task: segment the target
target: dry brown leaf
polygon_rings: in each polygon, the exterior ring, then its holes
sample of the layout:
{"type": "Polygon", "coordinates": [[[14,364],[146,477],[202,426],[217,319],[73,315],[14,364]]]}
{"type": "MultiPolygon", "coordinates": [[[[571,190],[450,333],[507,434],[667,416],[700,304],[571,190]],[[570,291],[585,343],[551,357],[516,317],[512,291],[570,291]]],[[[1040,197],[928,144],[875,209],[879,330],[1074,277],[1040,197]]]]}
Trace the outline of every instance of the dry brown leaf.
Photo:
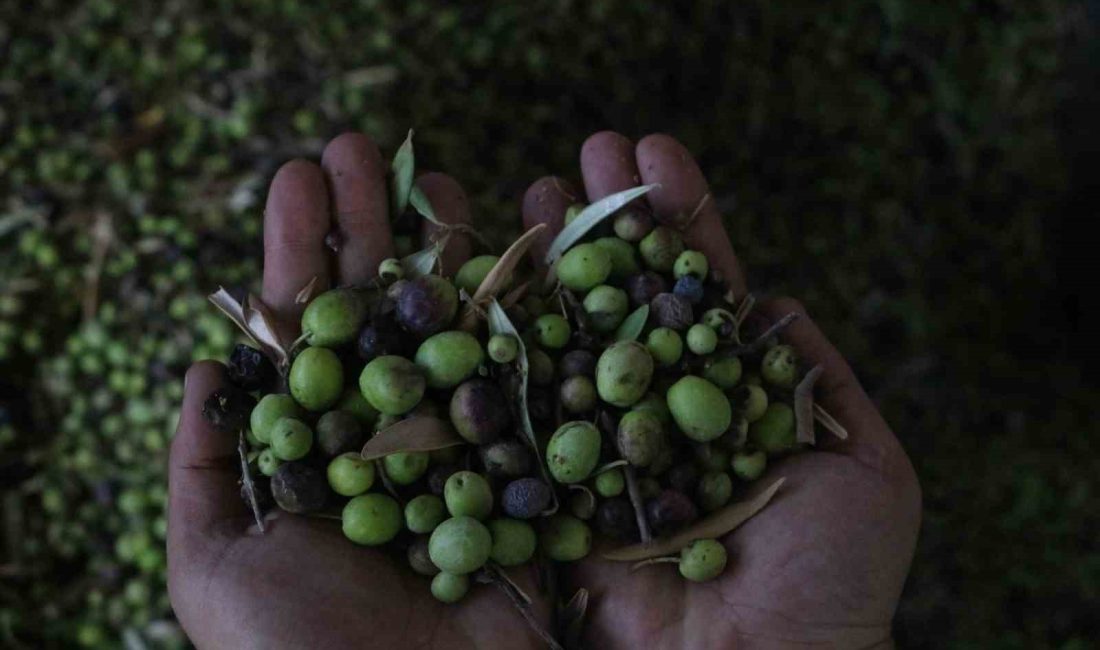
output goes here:
{"type": "Polygon", "coordinates": [[[842,425],[821,406],[815,403],[813,406],[814,418],[828,430],[839,438],[845,440],[847,439],[849,435],[845,427],[842,425]]]}
{"type": "Polygon", "coordinates": [[[268,307],[259,298],[249,294],[243,303],[237,301],[224,287],[220,287],[218,292],[211,294],[208,298],[215,306],[229,317],[242,331],[267,352],[281,372],[285,372],[289,365],[290,358],[289,349],[278,334],[275,325],[275,320],[268,307]]]}
{"type": "Polygon", "coordinates": [[[464,306],[459,322],[459,328],[466,331],[472,331],[476,326],[478,314],[477,310],[482,307],[488,299],[494,297],[506,283],[538,235],[547,228],[546,224],[539,224],[527,231],[509,247],[482,281],[471,300],[464,306]]]}
{"type": "Polygon", "coordinates": [[[311,301],[315,294],[316,286],[320,276],[314,275],[312,279],[296,294],[295,301],[296,304],[307,304],[311,301]]]}
{"type": "Polygon", "coordinates": [[[814,425],[814,409],[813,390],[816,382],[823,372],[823,366],[815,365],[803,378],[796,387],[794,391],[793,399],[796,422],[796,441],[805,444],[815,444],[814,425]]]}
{"type": "Polygon", "coordinates": [[[720,537],[732,531],[756,514],[767,505],[784,482],[786,478],[779,478],[770,486],[751,500],[728,505],[685,529],[668,538],[654,540],[650,543],[640,543],[617,549],[603,555],[607,560],[633,562],[680,552],[682,548],[694,540],[716,538],[720,537]]]}
{"type": "Polygon", "coordinates": [[[392,453],[418,451],[430,451],[465,444],[465,442],[447,421],[438,418],[423,416],[416,416],[396,423],[379,431],[365,444],[361,453],[363,459],[368,460],[381,458],[392,453]]]}
{"type": "Polygon", "coordinates": [[[514,288],[500,300],[501,306],[506,309],[510,308],[524,298],[530,286],[531,282],[527,281],[514,288]]]}

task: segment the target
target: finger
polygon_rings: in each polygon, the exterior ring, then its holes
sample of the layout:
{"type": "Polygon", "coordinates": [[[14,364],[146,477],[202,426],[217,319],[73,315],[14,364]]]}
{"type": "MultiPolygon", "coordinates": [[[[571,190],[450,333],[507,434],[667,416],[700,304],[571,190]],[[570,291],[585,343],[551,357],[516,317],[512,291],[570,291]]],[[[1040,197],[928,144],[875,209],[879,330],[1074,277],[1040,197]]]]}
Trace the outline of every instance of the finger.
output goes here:
{"type": "Polygon", "coordinates": [[[350,132],[338,136],[327,145],[322,156],[322,163],[331,191],[339,244],[337,256],[340,282],[348,284],[362,284],[374,277],[381,261],[394,255],[392,235],[389,225],[386,180],[386,168],[378,148],[369,137],[360,133],[350,132]]]}
{"type": "Polygon", "coordinates": [[[633,142],[624,136],[612,131],[604,131],[592,135],[584,143],[581,150],[581,168],[588,201],[593,202],[612,194],[632,188],[640,184],[640,177],[635,160],[635,147],[633,142]]]}
{"type": "Polygon", "coordinates": [[[330,260],[324,241],[329,228],[329,200],[321,170],[313,163],[302,160],[292,160],[280,168],[270,186],[264,218],[264,238],[263,301],[273,309],[287,336],[292,340],[298,329],[303,305],[296,304],[296,296],[314,277],[318,277],[318,288],[328,288],[330,280],[329,267],[330,260]]]}
{"type": "Polygon", "coordinates": [[[847,440],[841,440],[827,432],[818,436],[820,445],[828,450],[853,456],[887,476],[898,476],[906,469],[908,462],[899,442],[861,385],[848,363],[808,315],[804,306],[797,300],[790,298],[779,298],[767,301],[760,308],[760,313],[773,322],[792,312],[800,314],[782,333],[783,340],[794,347],[802,361],[809,367],[820,364],[824,369],[815,387],[815,401],[847,429],[849,436],[847,440]]]}
{"type": "Polygon", "coordinates": [[[660,184],[646,196],[658,220],[679,227],[687,226],[683,236],[688,246],[705,253],[713,269],[718,269],[738,298],[746,294],[745,279],[704,176],[686,148],[672,137],[662,134],[652,134],[638,142],[635,153],[638,168],[643,184],[660,184]]]}
{"type": "Polygon", "coordinates": [[[547,176],[536,181],[528,188],[523,199],[522,216],[525,230],[540,224],[547,224],[548,228],[535,241],[532,246],[536,262],[540,266],[550,245],[563,226],[565,213],[568,206],[579,200],[578,194],[567,181],[559,177],[547,176]]]}
{"type": "Polygon", "coordinates": [[[237,435],[218,432],[211,427],[202,414],[203,403],[213,391],[227,384],[224,366],[217,362],[205,361],[194,364],[188,371],[185,380],[185,392],[178,426],[170,449],[169,466],[168,543],[170,552],[176,549],[185,553],[194,547],[193,541],[206,538],[214,525],[232,520],[243,520],[246,510],[239,492],[237,473],[237,435]]]}
{"type": "MultiPolygon", "coordinates": [[[[471,219],[468,200],[461,186],[450,176],[440,173],[427,173],[417,178],[416,183],[428,199],[438,220],[444,224],[459,225],[471,225],[471,219]]],[[[452,276],[471,255],[470,235],[462,232],[452,232],[441,258],[441,269],[444,276],[452,276]]],[[[425,220],[422,232],[422,241],[424,246],[428,246],[441,231],[441,227],[425,220]]]]}

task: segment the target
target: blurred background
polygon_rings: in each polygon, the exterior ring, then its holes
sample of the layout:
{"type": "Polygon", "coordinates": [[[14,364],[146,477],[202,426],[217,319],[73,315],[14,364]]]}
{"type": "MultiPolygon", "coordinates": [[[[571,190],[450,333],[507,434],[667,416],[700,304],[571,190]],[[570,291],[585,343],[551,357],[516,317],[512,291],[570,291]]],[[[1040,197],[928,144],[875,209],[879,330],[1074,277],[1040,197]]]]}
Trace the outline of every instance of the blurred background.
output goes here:
{"type": "Polygon", "coordinates": [[[182,372],[193,359],[225,356],[237,335],[204,299],[217,284],[254,287],[259,276],[261,215],[267,182],[279,164],[294,156],[318,156],[326,139],[348,128],[373,134],[387,157],[413,125],[419,166],[452,172],[470,192],[479,222],[502,242],[518,223],[518,200],[527,182],[550,172],[576,177],[579,145],[591,131],[612,127],[635,138],[656,130],[672,133],[696,152],[728,219],[728,230],[758,292],[798,295],[853,363],[909,450],[922,481],[926,510],[918,553],[896,622],[898,644],[908,648],[1087,648],[1100,639],[1099,466],[1094,408],[1100,398],[1096,371],[1078,339],[1100,329],[1086,225],[1096,213],[1084,190],[1096,184],[1100,74],[1097,2],[961,0],[951,3],[843,0],[821,3],[532,0],[461,7],[422,0],[365,0],[340,11],[301,0],[127,2],[0,2],[0,638],[0,647],[178,648],[186,643],[172,620],[164,583],[165,455],[178,414],[182,372]]]}

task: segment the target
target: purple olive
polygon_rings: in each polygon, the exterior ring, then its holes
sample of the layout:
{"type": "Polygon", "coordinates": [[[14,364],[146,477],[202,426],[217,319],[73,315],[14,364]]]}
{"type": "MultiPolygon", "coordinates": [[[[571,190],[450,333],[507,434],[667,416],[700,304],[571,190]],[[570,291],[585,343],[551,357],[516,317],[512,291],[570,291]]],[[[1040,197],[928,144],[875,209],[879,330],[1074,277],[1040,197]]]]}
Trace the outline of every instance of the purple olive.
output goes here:
{"type": "Polygon", "coordinates": [[[450,418],[456,430],[464,439],[473,444],[484,444],[494,441],[511,423],[511,416],[508,402],[499,386],[491,380],[476,378],[462,383],[455,391],[450,402],[450,418]]]}

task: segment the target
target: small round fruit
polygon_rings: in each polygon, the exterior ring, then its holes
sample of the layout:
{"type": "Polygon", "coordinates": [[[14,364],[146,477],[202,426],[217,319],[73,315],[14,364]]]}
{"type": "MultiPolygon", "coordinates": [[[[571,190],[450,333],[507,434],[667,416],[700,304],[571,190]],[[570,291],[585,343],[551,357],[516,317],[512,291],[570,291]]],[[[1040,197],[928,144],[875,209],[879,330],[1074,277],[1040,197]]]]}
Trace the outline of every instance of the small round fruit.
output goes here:
{"type": "Polygon", "coordinates": [[[639,250],[646,266],[656,271],[665,273],[672,271],[676,260],[684,250],[683,238],[676,231],[664,226],[658,226],[640,241],[639,250]]]}
{"type": "Polygon", "coordinates": [[[647,349],[657,364],[667,367],[678,363],[682,356],[683,348],[683,342],[680,336],[675,330],[665,327],[659,327],[650,331],[646,341],[647,349]]]}
{"type": "Polygon", "coordinates": [[[358,418],[350,412],[341,410],[334,410],[326,413],[318,420],[316,427],[316,441],[318,447],[326,457],[331,458],[347,452],[354,452],[361,449],[365,441],[364,430],[358,418]]]}
{"type": "Polygon", "coordinates": [[[587,556],[591,549],[592,538],[591,531],[585,522],[576,517],[562,513],[558,513],[546,520],[539,537],[539,544],[544,550],[549,559],[560,562],[570,562],[582,559],[587,556]]]}
{"type": "Polygon", "coordinates": [[[702,324],[694,324],[688,331],[686,339],[688,347],[692,353],[700,356],[709,354],[714,351],[717,345],[717,335],[714,330],[707,326],[702,324]]]}
{"type": "Polygon", "coordinates": [[[437,275],[426,275],[408,282],[397,299],[396,312],[398,322],[408,331],[422,338],[441,331],[448,327],[456,314],[458,305],[458,293],[449,281],[437,275]]]}
{"type": "Polygon", "coordinates": [[[711,443],[718,448],[731,453],[742,450],[747,445],[749,424],[742,414],[741,416],[731,400],[731,407],[734,411],[734,415],[730,427],[722,436],[711,443]]]}
{"type": "Polygon", "coordinates": [[[286,461],[297,460],[306,456],[312,447],[313,435],[308,426],[302,421],[292,418],[281,418],[275,425],[271,432],[270,448],[279,459],[286,461]]]}
{"type": "Polygon", "coordinates": [[[587,206],[585,203],[573,203],[566,208],[563,220],[564,225],[568,225],[580,215],[587,206]]]}
{"type": "Polygon", "coordinates": [[[494,255],[481,255],[470,259],[461,266],[455,276],[455,284],[459,290],[463,290],[472,297],[492,268],[499,262],[500,258],[494,255]]]}
{"type": "Polygon", "coordinates": [[[442,499],[432,494],[423,494],[415,497],[406,504],[404,512],[406,526],[412,533],[424,534],[432,532],[435,528],[447,518],[446,510],[442,499]]]}
{"type": "Polygon", "coordinates": [[[613,344],[602,353],[597,364],[596,379],[597,387],[600,398],[614,406],[627,407],[638,401],[645,393],[648,388],[653,374],[654,364],[653,359],[645,347],[636,341],[620,341],[613,344]]]}
{"type": "Polygon", "coordinates": [[[327,291],[314,298],[303,311],[301,322],[301,330],[306,336],[306,341],[310,346],[329,347],[338,347],[354,340],[367,317],[368,305],[365,295],[361,290],[352,288],[340,288],[327,291]]]}
{"type": "Polygon", "coordinates": [[[549,349],[560,349],[568,343],[572,332],[568,321],[558,313],[549,313],[539,316],[535,323],[536,341],[542,346],[549,349]]]}
{"type": "Polygon", "coordinates": [[[479,474],[469,471],[459,471],[451,475],[446,481],[444,491],[444,498],[447,509],[453,517],[472,517],[479,520],[484,519],[491,513],[493,505],[493,496],[491,488],[487,480],[479,474]]]}
{"type": "Polygon", "coordinates": [[[687,330],[694,323],[694,313],[691,303],[685,298],[675,293],[659,293],[650,301],[650,314],[653,320],[658,326],[670,328],[679,332],[687,330]]]}
{"type": "Polygon", "coordinates": [[[320,471],[301,462],[294,461],[281,464],[272,476],[270,484],[272,495],[278,506],[289,513],[300,513],[316,511],[323,507],[329,493],[326,477],[320,471]]]}
{"type": "Polygon", "coordinates": [[[468,576],[463,574],[459,575],[444,572],[440,572],[432,578],[430,589],[433,596],[438,600],[444,603],[451,604],[458,602],[463,599],[468,592],[469,588],[469,580],[468,576]]]}
{"type": "Polygon", "coordinates": [[[649,305],[656,296],[667,291],[668,287],[666,280],[662,276],[650,271],[633,275],[626,280],[625,288],[633,306],[649,305]]]}
{"type": "Polygon", "coordinates": [[[673,294],[683,299],[691,305],[699,304],[705,296],[705,289],[702,281],[690,275],[682,277],[674,283],[673,294]]]}
{"type": "Polygon", "coordinates": [[[393,539],[400,531],[403,523],[401,509],[397,501],[388,495],[379,493],[369,493],[354,497],[344,507],[341,518],[343,531],[346,537],[355,543],[371,546],[381,545],[393,539]]]}
{"type": "Polygon", "coordinates": [[[583,306],[589,317],[592,327],[596,332],[603,333],[615,332],[626,316],[629,308],[628,295],[621,289],[606,285],[601,285],[592,289],[584,299],[583,306]]]}
{"type": "Polygon", "coordinates": [[[673,275],[677,280],[685,276],[691,276],[701,280],[705,279],[709,270],[708,260],[702,252],[693,250],[684,250],[677,258],[673,266],[673,275]]]}
{"type": "Polygon", "coordinates": [[[765,354],[761,364],[761,375],[766,382],[782,388],[792,388],[797,380],[797,356],[793,348],[788,345],[776,345],[765,354]]]}
{"type": "Polygon", "coordinates": [[[729,401],[719,388],[706,380],[689,374],[677,381],[668,391],[666,396],[669,408],[677,425],[686,436],[697,442],[705,442],[718,438],[727,430],[731,422],[732,414],[729,401]]]}
{"type": "Polygon", "coordinates": [[[646,467],[653,461],[662,446],[663,428],[660,419],[652,413],[644,410],[635,410],[624,414],[620,420],[617,429],[617,445],[621,455],[627,462],[636,467],[646,467]]]}
{"type": "Polygon", "coordinates": [[[593,353],[587,350],[577,349],[569,352],[562,356],[559,362],[558,366],[560,377],[567,378],[577,375],[589,377],[594,377],[596,364],[597,359],[593,353]]]}
{"type": "Polygon", "coordinates": [[[261,451],[257,459],[257,466],[260,472],[265,476],[271,477],[282,463],[271,448],[267,447],[261,451]]]}
{"type": "MultiPolygon", "coordinates": [[[[405,356],[412,345],[411,337],[393,319],[379,316],[361,330],[357,338],[356,347],[359,358],[365,362],[369,362],[378,357],[388,355],[405,356]]],[[[392,286],[398,288],[400,282],[392,286]]]]}
{"type": "Polygon", "coordinates": [[[634,247],[629,243],[617,237],[604,237],[594,241],[595,245],[601,248],[608,254],[611,261],[611,272],[608,278],[617,283],[621,282],[628,277],[637,273],[641,270],[634,247]]]}
{"type": "Polygon", "coordinates": [[[489,558],[503,567],[519,566],[527,562],[533,557],[537,542],[536,533],[529,523],[515,519],[502,518],[489,521],[487,525],[492,538],[492,547],[489,558]]]}
{"type": "Polygon", "coordinates": [[[310,411],[322,411],[328,409],[340,398],[343,388],[343,367],[337,355],[332,350],[322,347],[310,347],[300,352],[293,362],[289,374],[289,383],[290,393],[301,406],[310,411]]]}
{"type": "Polygon", "coordinates": [[[426,536],[418,536],[409,546],[407,550],[407,557],[410,567],[418,574],[426,576],[434,576],[440,572],[439,568],[432,563],[429,554],[429,546],[428,537],[426,536]]]}
{"type": "Polygon", "coordinates": [[[396,452],[383,457],[383,464],[386,475],[393,483],[400,485],[409,485],[417,481],[427,470],[430,460],[428,452],[396,452]]]}
{"type": "Polygon", "coordinates": [[[622,471],[618,467],[599,473],[594,480],[594,487],[596,492],[599,496],[607,498],[618,496],[623,493],[625,486],[625,479],[622,471]]]}
{"type": "Polygon", "coordinates": [[[265,444],[270,444],[270,433],[276,422],[283,417],[299,418],[304,417],[305,413],[292,396],[287,394],[277,394],[273,393],[264,396],[253,409],[250,416],[250,429],[253,435],[261,442],[265,444]]]}
{"type": "Polygon", "coordinates": [[[741,376],[742,368],[741,360],[737,357],[707,359],[703,371],[703,377],[723,390],[731,389],[737,384],[741,376]]]}
{"type": "Polygon", "coordinates": [[[638,208],[626,207],[614,218],[613,229],[617,237],[627,242],[634,243],[639,242],[654,229],[654,223],[652,217],[638,208]]]}
{"type": "Polygon", "coordinates": [[[589,491],[575,490],[570,496],[570,512],[576,517],[583,520],[590,520],[595,514],[597,503],[595,498],[589,491]]]}
{"type": "Polygon", "coordinates": [[[264,352],[245,344],[237,344],[231,353],[227,366],[227,373],[231,382],[246,391],[262,389],[272,384],[277,375],[277,369],[264,352]]]}
{"type": "Polygon", "coordinates": [[[547,446],[546,455],[549,470],[554,479],[563,484],[580,482],[587,478],[598,463],[601,445],[600,433],[594,425],[583,420],[564,423],[552,436],[547,446]]]}
{"type": "Polygon", "coordinates": [[[637,521],[635,511],[628,498],[624,496],[618,496],[601,501],[595,513],[595,526],[599,533],[616,540],[626,542],[633,541],[638,538],[637,521]]]}
{"type": "Polygon", "coordinates": [[[518,353],[518,343],[515,337],[510,334],[494,334],[490,339],[487,345],[488,355],[494,362],[504,364],[514,361],[518,353]]]}
{"type": "Polygon", "coordinates": [[[511,423],[511,413],[507,399],[497,383],[488,379],[474,378],[464,382],[453,393],[449,407],[449,413],[451,421],[459,435],[472,444],[484,444],[494,441],[511,423]]]}
{"type": "Polygon", "coordinates": [[[505,488],[501,496],[502,508],[505,514],[512,518],[523,519],[533,519],[548,508],[552,499],[552,493],[550,487],[544,482],[536,478],[528,477],[511,481],[505,488]]]}
{"type": "Polygon", "coordinates": [[[796,445],[795,418],[792,408],[785,403],[771,403],[761,418],[750,424],[749,433],[749,439],[755,448],[763,451],[769,455],[777,455],[794,449],[796,445]]]}
{"type": "Polygon", "coordinates": [[[565,410],[573,414],[580,414],[587,413],[593,410],[597,404],[598,398],[595,384],[591,379],[585,376],[578,375],[570,377],[562,382],[560,393],[561,404],[565,410]]]}
{"type": "Polygon", "coordinates": [[[544,386],[549,384],[553,381],[554,373],[554,363],[546,352],[540,349],[531,347],[527,349],[529,372],[529,379],[531,383],[537,386],[544,386]]]}
{"type": "Polygon", "coordinates": [[[257,403],[254,397],[247,392],[233,385],[227,385],[213,391],[203,403],[202,414],[207,422],[219,433],[236,434],[243,429],[257,403]]]}
{"type": "Polygon", "coordinates": [[[732,482],[728,474],[724,472],[708,472],[702,476],[696,488],[696,499],[701,509],[706,512],[712,512],[727,504],[732,495],[732,482]]]}
{"type": "Polygon", "coordinates": [[[372,430],[379,416],[379,412],[364,398],[359,387],[355,386],[346,386],[341,398],[334,407],[334,410],[343,411],[352,414],[365,430],[372,430]]]}
{"type": "Polygon", "coordinates": [[[382,281],[388,284],[401,280],[404,276],[404,269],[399,259],[393,258],[386,258],[379,264],[378,275],[382,281]]]}
{"type": "Polygon", "coordinates": [[[422,343],[415,354],[415,364],[425,372],[428,386],[439,389],[452,388],[474,373],[483,360],[483,349],[475,337],[464,331],[454,330],[435,334],[422,343]]]}
{"type": "Polygon", "coordinates": [[[695,458],[701,469],[707,472],[721,472],[727,470],[730,462],[731,455],[729,451],[722,447],[718,442],[724,438],[720,438],[710,443],[704,443],[692,445],[695,458]]]}
{"type": "Polygon", "coordinates": [[[651,392],[646,395],[631,407],[631,411],[644,412],[648,412],[655,416],[663,424],[672,424],[672,417],[667,404],[665,397],[651,392]]]}
{"type": "Polygon", "coordinates": [[[494,477],[507,478],[527,475],[531,467],[531,453],[526,445],[515,439],[507,439],[480,446],[478,450],[479,457],[486,473],[494,477]]]}
{"type": "Polygon", "coordinates": [[[731,468],[734,474],[740,479],[744,481],[753,481],[759,478],[764,472],[766,468],[766,452],[759,450],[751,452],[746,451],[734,454],[731,461],[731,468]]]}
{"type": "Polygon", "coordinates": [[[434,529],[429,540],[429,555],[432,562],[444,572],[460,575],[472,572],[483,566],[489,558],[492,547],[492,537],[487,527],[476,519],[466,516],[459,516],[445,520],[434,529]]]}
{"type": "Polygon", "coordinates": [[[698,513],[695,504],[682,492],[672,489],[666,489],[655,497],[647,501],[645,508],[648,522],[657,534],[667,534],[681,528],[695,519],[698,513]]]}
{"type": "Polygon", "coordinates": [[[413,409],[423,398],[426,382],[423,372],[414,364],[403,357],[388,355],[376,358],[365,366],[359,378],[359,384],[362,394],[371,406],[383,414],[390,415],[401,415],[413,409]]]}
{"type": "Polygon", "coordinates": [[[557,263],[557,276],[564,286],[574,291],[585,292],[602,283],[608,278],[611,272],[612,265],[610,257],[605,250],[591,243],[586,243],[575,246],[564,254],[557,263]]]}
{"type": "Polygon", "coordinates": [[[736,321],[734,315],[728,310],[721,308],[712,308],[705,311],[701,322],[715,330],[721,339],[727,339],[733,336],[736,326],[736,321]]]}
{"type": "Polygon", "coordinates": [[[375,479],[375,467],[373,462],[365,460],[356,452],[349,452],[338,456],[331,461],[327,468],[327,474],[328,482],[333,491],[342,496],[353,497],[367,492],[373,484],[375,479]]]}
{"type": "Polygon", "coordinates": [[[769,404],[768,396],[765,390],[759,385],[747,383],[735,391],[731,398],[734,404],[738,405],[738,409],[747,422],[751,423],[762,418],[769,404]]]}
{"type": "Polygon", "coordinates": [[[721,574],[725,568],[727,561],[727,551],[721,543],[713,539],[698,539],[682,549],[679,565],[679,572],[685,578],[694,582],[704,582],[715,578],[721,574]]]}

